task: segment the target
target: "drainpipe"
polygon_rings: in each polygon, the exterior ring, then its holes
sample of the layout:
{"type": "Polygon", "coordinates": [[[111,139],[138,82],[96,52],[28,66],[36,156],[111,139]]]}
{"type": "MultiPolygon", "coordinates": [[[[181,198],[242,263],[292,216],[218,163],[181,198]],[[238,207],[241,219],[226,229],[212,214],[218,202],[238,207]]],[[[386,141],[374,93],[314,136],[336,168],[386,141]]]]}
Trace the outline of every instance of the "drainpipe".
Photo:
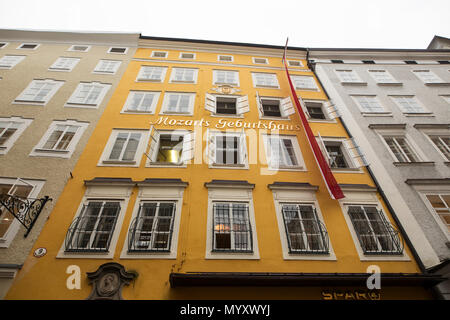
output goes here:
{"type": "MultiPolygon", "coordinates": [[[[408,236],[398,218],[395,212],[385,194],[379,184],[369,165],[365,166],[375,185],[377,190],[381,196],[391,214],[403,237],[407,245],[410,249],[420,269],[423,274],[428,274],[426,269],[417,252],[411,242],[408,236]]],[[[309,62],[309,50],[307,47],[307,54],[306,56],[308,68],[312,71],[323,90],[327,98],[330,99],[330,97],[321,82],[315,71],[315,66],[309,62]]],[[[339,118],[346,132],[351,139],[353,137],[349,131],[343,119],[339,115],[339,118]]]]}

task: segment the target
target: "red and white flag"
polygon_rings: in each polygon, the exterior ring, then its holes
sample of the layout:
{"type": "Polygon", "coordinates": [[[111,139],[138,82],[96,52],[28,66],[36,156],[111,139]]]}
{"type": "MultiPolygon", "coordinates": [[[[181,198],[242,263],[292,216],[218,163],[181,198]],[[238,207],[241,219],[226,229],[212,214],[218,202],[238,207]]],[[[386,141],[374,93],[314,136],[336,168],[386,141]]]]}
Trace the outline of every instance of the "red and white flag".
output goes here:
{"type": "Polygon", "coordinates": [[[331,197],[337,200],[345,197],[339,185],[335,179],[333,174],[325,158],[309,125],[308,121],[304,112],[300,104],[300,101],[297,95],[294,87],[292,83],[286,62],[286,56],[288,39],[287,39],[284,51],[283,58],[283,63],[285,67],[287,77],[293,98],[302,122],[304,130],[311,148],[313,152],[314,156],[331,197]]]}

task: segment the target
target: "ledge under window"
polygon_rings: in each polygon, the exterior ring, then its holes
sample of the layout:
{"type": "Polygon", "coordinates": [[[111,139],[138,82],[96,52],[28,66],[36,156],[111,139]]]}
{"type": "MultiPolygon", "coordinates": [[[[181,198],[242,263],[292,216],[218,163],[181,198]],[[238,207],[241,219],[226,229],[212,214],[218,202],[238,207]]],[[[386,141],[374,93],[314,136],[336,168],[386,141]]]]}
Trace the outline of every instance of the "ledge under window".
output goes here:
{"type": "Polygon", "coordinates": [[[394,162],[392,163],[396,166],[434,166],[435,164],[435,162],[429,161],[426,161],[422,162],[394,162]]]}
{"type": "Polygon", "coordinates": [[[382,86],[403,86],[403,83],[399,82],[377,82],[377,85],[382,86]]]}
{"type": "Polygon", "coordinates": [[[356,81],[352,82],[348,81],[347,82],[343,81],[342,83],[341,81],[341,85],[348,86],[346,85],[351,86],[367,86],[367,82],[362,82],[356,81]]]}

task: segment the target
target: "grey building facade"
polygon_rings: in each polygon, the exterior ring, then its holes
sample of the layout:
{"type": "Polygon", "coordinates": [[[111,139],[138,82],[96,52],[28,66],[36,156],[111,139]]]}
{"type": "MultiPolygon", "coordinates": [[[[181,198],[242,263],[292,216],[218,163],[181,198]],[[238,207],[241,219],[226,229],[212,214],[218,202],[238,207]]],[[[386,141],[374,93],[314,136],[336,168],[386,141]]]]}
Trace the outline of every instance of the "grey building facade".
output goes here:
{"type": "MultiPolygon", "coordinates": [[[[367,160],[369,165],[406,232],[425,268],[437,273],[440,265],[445,266],[450,256],[450,76],[450,49],[404,50],[374,49],[310,49],[309,56],[311,64],[345,123],[367,160]]],[[[450,286],[442,283],[441,292],[443,297],[450,298],[450,286]]]]}

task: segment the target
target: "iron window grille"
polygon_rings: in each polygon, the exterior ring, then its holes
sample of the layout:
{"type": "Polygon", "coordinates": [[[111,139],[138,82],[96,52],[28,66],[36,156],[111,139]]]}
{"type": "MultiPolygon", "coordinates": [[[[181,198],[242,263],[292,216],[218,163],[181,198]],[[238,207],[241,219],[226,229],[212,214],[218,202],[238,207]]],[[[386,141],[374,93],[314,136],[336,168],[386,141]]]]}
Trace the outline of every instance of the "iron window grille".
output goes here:
{"type": "Polygon", "coordinates": [[[381,210],[377,210],[375,206],[362,206],[348,206],[348,213],[350,217],[362,249],[364,254],[373,255],[381,254],[384,255],[388,254],[395,255],[399,255],[403,254],[403,241],[398,232],[387,220],[381,210]]]}
{"type": "Polygon", "coordinates": [[[312,205],[290,204],[284,204],[282,207],[282,212],[288,244],[289,253],[294,254],[298,253],[303,254],[329,254],[329,240],[328,233],[324,224],[318,218],[316,210],[312,205]]]}
{"type": "Polygon", "coordinates": [[[128,234],[128,252],[170,252],[174,223],[176,204],[173,202],[142,202],[139,207],[139,210],[137,215],[132,222],[128,234]]]}
{"type": "Polygon", "coordinates": [[[112,236],[121,207],[119,201],[90,201],[89,203],[84,205],[81,213],[72,223],[67,232],[65,240],[65,252],[108,252],[112,236]]]}
{"type": "Polygon", "coordinates": [[[251,224],[249,218],[249,211],[248,204],[244,203],[214,203],[213,208],[213,252],[253,253],[253,241],[251,224]]]}

